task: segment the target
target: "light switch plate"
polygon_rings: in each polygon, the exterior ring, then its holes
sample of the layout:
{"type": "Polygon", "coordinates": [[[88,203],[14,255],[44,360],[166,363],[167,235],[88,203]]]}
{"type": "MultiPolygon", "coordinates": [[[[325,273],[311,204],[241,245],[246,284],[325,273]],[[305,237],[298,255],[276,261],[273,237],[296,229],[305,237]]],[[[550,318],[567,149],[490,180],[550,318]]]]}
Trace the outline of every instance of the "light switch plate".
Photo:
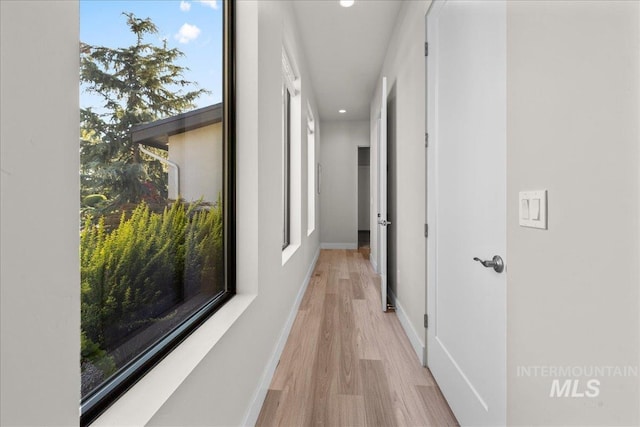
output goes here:
{"type": "Polygon", "coordinates": [[[527,191],[519,192],[519,225],[525,227],[544,229],[547,229],[547,190],[540,190],[538,191],[527,191]]]}

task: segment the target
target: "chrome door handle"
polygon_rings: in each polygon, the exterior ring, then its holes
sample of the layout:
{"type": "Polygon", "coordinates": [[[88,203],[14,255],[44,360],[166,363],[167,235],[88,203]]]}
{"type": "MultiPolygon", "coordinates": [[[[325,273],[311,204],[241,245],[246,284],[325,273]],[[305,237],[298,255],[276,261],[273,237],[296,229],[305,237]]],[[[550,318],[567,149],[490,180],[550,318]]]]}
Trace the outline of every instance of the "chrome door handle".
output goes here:
{"type": "Polygon", "coordinates": [[[383,226],[391,225],[391,222],[390,221],[382,220],[378,220],[378,224],[382,225],[383,226]]]}
{"type": "Polygon", "coordinates": [[[504,269],[504,263],[502,259],[499,255],[495,255],[492,260],[482,260],[476,257],[473,258],[474,261],[477,261],[481,263],[484,267],[488,268],[492,268],[498,273],[502,273],[504,269]]]}

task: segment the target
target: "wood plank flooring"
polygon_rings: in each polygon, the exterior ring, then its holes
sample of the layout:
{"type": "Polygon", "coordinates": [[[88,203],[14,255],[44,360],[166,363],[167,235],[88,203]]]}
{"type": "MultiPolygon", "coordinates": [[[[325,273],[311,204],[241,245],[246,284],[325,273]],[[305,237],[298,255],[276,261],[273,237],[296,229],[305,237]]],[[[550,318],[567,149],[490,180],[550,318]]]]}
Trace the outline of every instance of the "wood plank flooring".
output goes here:
{"type": "Polygon", "coordinates": [[[457,422],[428,369],[422,367],[394,312],[383,313],[380,309],[379,279],[362,253],[354,250],[322,250],[312,278],[305,294],[258,419],[257,426],[455,426],[457,422]]]}

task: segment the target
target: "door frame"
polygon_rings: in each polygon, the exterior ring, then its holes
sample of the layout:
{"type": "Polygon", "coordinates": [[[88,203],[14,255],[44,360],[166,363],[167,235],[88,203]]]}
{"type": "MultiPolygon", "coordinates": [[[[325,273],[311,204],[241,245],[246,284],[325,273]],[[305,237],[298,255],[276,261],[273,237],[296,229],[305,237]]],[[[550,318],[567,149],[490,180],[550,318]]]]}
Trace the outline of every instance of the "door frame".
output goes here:
{"type": "Polygon", "coordinates": [[[377,211],[377,220],[378,268],[380,279],[381,307],[383,312],[387,312],[388,306],[388,240],[387,224],[392,224],[387,222],[388,210],[388,145],[387,122],[387,78],[383,75],[382,80],[380,103],[381,102],[378,118],[377,163],[377,184],[378,182],[377,195],[378,202],[377,211]],[[384,186],[382,181],[384,176],[384,186]]]}
{"type": "MultiPolygon", "coordinates": [[[[356,226],[358,234],[360,231],[360,199],[361,195],[360,180],[360,167],[368,167],[368,172],[367,177],[369,181],[368,192],[369,197],[367,199],[366,204],[368,208],[367,222],[370,235],[372,233],[370,220],[371,218],[371,190],[372,186],[371,179],[371,145],[356,145],[356,167],[357,179],[356,204],[357,224],[356,226]],[[360,166],[360,149],[369,149],[369,166],[360,166]]],[[[358,249],[360,249],[359,244],[359,234],[358,236],[358,249]]],[[[369,247],[371,251],[370,245],[369,247]]]]}
{"type": "MultiPolygon", "coordinates": [[[[424,101],[425,108],[424,115],[425,149],[424,155],[425,161],[425,202],[424,209],[425,215],[424,217],[425,223],[425,312],[424,345],[423,349],[422,362],[423,366],[429,368],[429,349],[428,340],[429,336],[428,323],[428,319],[431,313],[429,303],[429,284],[433,283],[430,278],[431,265],[432,261],[430,258],[431,249],[430,242],[433,238],[429,239],[429,227],[432,227],[431,222],[433,215],[430,215],[430,184],[431,180],[429,176],[431,169],[429,165],[430,158],[429,141],[429,113],[431,109],[429,105],[428,56],[425,51],[424,62],[425,66],[424,73],[425,82],[424,91],[425,96],[424,101]]],[[[433,1],[427,9],[424,15],[424,42],[426,51],[428,44],[428,16],[433,6],[433,1]]],[[[435,224],[435,218],[433,223],[435,224]]]]}
{"type": "Polygon", "coordinates": [[[381,111],[379,111],[376,117],[375,122],[376,129],[375,130],[375,143],[376,159],[374,167],[375,168],[376,186],[376,194],[375,217],[376,243],[376,259],[375,272],[379,275],[381,271],[380,269],[381,263],[381,248],[379,219],[380,203],[379,199],[380,175],[379,167],[380,163],[379,157],[380,139],[381,111]]]}
{"type": "MultiPolygon", "coordinates": [[[[429,317],[435,324],[436,314],[436,308],[434,298],[429,297],[432,292],[431,288],[436,279],[437,258],[436,254],[437,244],[437,212],[435,208],[437,201],[437,178],[438,166],[436,161],[437,155],[437,144],[427,144],[425,151],[426,162],[425,185],[425,208],[427,229],[426,248],[426,273],[425,306],[428,323],[429,317]]],[[[433,142],[435,133],[429,123],[435,123],[435,106],[436,96],[435,92],[436,72],[437,68],[432,66],[434,72],[429,72],[429,57],[425,53],[425,135],[430,135],[433,142]]],[[[429,15],[438,12],[443,6],[444,2],[434,0],[425,14],[425,47],[429,41],[429,15]]],[[[429,338],[435,326],[427,324],[425,328],[425,343],[424,366],[429,367],[430,363],[429,338]]]]}

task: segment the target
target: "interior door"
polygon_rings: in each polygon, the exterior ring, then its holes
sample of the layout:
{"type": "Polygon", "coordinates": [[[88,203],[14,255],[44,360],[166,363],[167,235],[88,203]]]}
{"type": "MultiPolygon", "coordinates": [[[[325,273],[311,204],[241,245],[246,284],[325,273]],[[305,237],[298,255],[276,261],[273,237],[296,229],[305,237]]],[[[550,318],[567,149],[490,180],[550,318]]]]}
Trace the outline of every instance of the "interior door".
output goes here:
{"type": "Polygon", "coordinates": [[[428,240],[427,286],[428,330],[428,365],[461,425],[506,425],[506,274],[504,267],[506,248],[506,4],[501,1],[436,1],[431,6],[426,19],[428,48],[427,65],[427,130],[429,134],[427,169],[427,214],[431,231],[428,240]]]}
{"type": "Polygon", "coordinates": [[[378,187],[378,248],[379,258],[378,267],[380,275],[382,311],[387,311],[387,228],[390,224],[387,220],[387,82],[386,77],[382,77],[382,84],[380,115],[378,119],[378,187]]]}

